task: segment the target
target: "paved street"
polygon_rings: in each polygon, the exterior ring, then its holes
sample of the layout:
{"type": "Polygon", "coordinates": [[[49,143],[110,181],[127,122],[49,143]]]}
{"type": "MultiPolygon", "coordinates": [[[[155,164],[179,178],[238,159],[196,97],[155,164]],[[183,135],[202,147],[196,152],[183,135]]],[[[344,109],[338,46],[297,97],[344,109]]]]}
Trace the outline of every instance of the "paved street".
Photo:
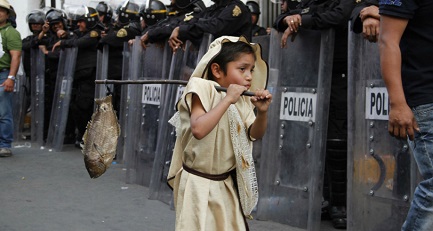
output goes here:
{"type": "MultiPolygon", "coordinates": [[[[31,147],[21,147],[13,149],[13,157],[7,158],[0,158],[0,231],[132,231],[169,231],[174,229],[175,214],[167,204],[154,200],[148,200],[148,188],[139,185],[125,183],[126,174],[125,167],[121,164],[115,164],[103,175],[95,180],[90,178],[85,168],[81,151],[71,145],[66,145],[63,152],[49,152],[48,150],[31,147]]],[[[298,231],[299,229],[273,222],[253,220],[248,222],[252,231],[298,231]]],[[[322,230],[333,230],[329,224],[324,222],[322,230]]]]}

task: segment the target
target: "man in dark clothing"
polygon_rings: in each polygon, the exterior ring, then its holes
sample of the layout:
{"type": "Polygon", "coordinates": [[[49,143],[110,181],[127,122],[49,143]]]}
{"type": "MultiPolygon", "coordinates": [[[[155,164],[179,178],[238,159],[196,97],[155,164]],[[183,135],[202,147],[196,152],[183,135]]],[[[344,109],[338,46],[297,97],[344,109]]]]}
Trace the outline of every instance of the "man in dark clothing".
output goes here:
{"type": "MultiPolygon", "coordinates": [[[[109,79],[119,80],[122,78],[123,56],[124,43],[132,39],[141,34],[141,27],[138,14],[139,12],[139,7],[137,4],[127,1],[117,9],[118,18],[115,24],[106,34],[105,36],[101,38],[98,45],[98,49],[103,49],[104,45],[108,45],[108,67],[109,79]]],[[[112,93],[113,95],[113,106],[116,111],[119,112],[120,104],[121,89],[120,85],[115,85],[112,93]]]]}
{"type": "Polygon", "coordinates": [[[103,24],[105,28],[100,32],[104,33],[109,30],[112,26],[112,22],[113,12],[112,8],[105,2],[104,1],[100,1],[95,8],[98,12],[99,16],[99,21],[103,24]]]}
{"type": "MultiPolygon", "coordinates": [[[[55,89],[60,52],[60,48],[53,49],[54,44],[55,44],[63,38],[70,36],[73,36],[73,32],[69,31],[66,26],[67,24],[66,15],[61,10],[55,9],[50,9],[46,14],[46,22],[42,27],[42,31],[38,34],[39,47],[45,55],[45,83],[44,92],[45,96],[44,101],[44,130],[43,139],[46,140],[50,123],[51,113],[55,89]]],[[[64,143],[75,143],[75,129],[72,120],[68,119],[67,125],[65,133],[64,143]]]]}
{"type": "Polygon", "coordinates": [[[31,57],[30,52],[32,48],[38,48],[39,44],[38,37],[39,33],[42,31],[42,27],[45,23],[45,14],[43,11],[39,10],[32,10],[27,16],[27,21],[29,28],[32,33],[32,34],[28,36],[22,40],[22,49],[24,54],[23,57],[23,62],[24,70],[27,76],[30,76],[30,55],[31,57]]]}
{"type": "Polygon", "coordinates": [[[53,50],[58,46],[62,48],[77,47],[78,50],[73,81],[70,108],[70,112],[69,114],[73,119],[78,132],[75,145],[79,148],[88,122],[90,121],[93,111],[93,105],[95,92],[96,65],[97,59],[97,47],[101,34],[100,29],[104,27],[99,22],[98,14],[94,8],[82,6],[82,10],[78,9],[73,19],[73,20],[77,21],[78,29],[74,31],[74,35],[59,41],[53,46],[53,50]]]}
{"type": "Polygon", "coordinates": [[[231,36],[245,36],[250,42],[252,31],[251,14],[249,10],[243,2],[239,0],[213,0],[215,4],[207,8],[196,17],[191,15],[187,16],[181,24],[173,30],[169,40],[170,47],[175,51],[183,45],[185,41],[189,40],[194,43],[199,43],[204,33],[212,34],[216,38],[224,35],[231,36]]]}
{"type": "Polygon", "coordinates": [[[253,29],[252,27],[252,34],[253,38],[255,36],[267,35],[267,33],[266,28],[262,27],[261,27],[257,25],[260,14],[261,14],[259,4],[253,1],[248,1],[246,4],[249,9],[251,13],[253,29]]]}
{"type": "Polygon", "coordinates": [[[433,9],[433,2],[429,0],[379,1],[380,7],[380,18],[381,22],[379,42],[380,54],[380,63],[382,74],[389,96],[390,107],[388,125],[387,129],[390,135],[399,139],[407,140],[422,177],[415,190],[407,217],[401,229],[403,231],[428,231],[433,230],[433,189],[432,185],[433,179],[433,168],[432,164],[433,154],[433,132],[432,128],[433,114],[433,66],[431,61],[433,57],[433,23],[431,16],[433,9]]]}
{"type": "Polygon", "coordinates": [[[281,42],[281,46],[285,47],[290,36],[295,36],[298,31],[304,28],[321,30],[322,29],[335,28],[335,41],[332,72],[332,80],[327,137],[327,149],[325,167],[325,177],[324,198],[329,201],[329,214],[333,222],[335,228],[346,228],[346,215],[347,153],[347,66],[348,27],[347,29],[348,20],[355,5],[355,1],[345,0],[338,1],[334,0],[314,1],[316,0],[305,0],[300,2],[296,9],[281,14],[277,19],[274,26],[279,31],[284,32],[281,42]],[[344,178],[340,176],[344,174],[344,178]],[[330,190],[328,193],[326,189],[330,190]]]}

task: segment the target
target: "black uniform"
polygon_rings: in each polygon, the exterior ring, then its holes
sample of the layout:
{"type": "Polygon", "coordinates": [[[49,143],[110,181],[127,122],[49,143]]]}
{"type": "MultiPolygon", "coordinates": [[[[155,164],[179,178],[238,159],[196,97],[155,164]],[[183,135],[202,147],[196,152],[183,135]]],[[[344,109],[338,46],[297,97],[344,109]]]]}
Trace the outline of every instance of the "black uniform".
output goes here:
{"type": "Polygon", "coordinates": [[[296,9],[298,4],[299,4],[299,1],[297,0],[284,0],[287,2],[289,10],[296,9]]]}
{"type": "Polygon", "coordinates": [[[231,36],[245,36],[250,42],[251,40],[252,28],[251,15],[250,11],[244,3],[239,0],[222,0],[218,1],[214,0],[215,4],[205,9],[205,10],[195,17],[185,18],[185,22],[179,26],[179,38],[183,41],[189,40],[193,42],[197,42],[200,41],[204,33],[212,34],[216,38],[226,35],[231,36]]]}
{"type": "Polygon", "coordinates": [[[318,30],[331,28],[335,28],[335,41],[332,74],[332,80],[327,139],[328,137],[325,169],[325,177],[324,196],[330,203],[330,209],[329,213],[336,228],[341,228],[346,227],[346,214],[345,209],[346,205],[347,161],[347,62],[348,31],[347,24],[355,4],[355,0],[303,0],[295,9],[279,15],[274,25],[277,30],[284,31],[287,27],[283,22],[284,18],[289,15],[300,14],[302,18],[300,30],[304,28],[318,30]]]}
{"type": "Polygon", "coordinates": [[[188,15],[195,16],[195,17],[200,13],[200,9],[195,12],[193,9],[191,9],[187,11],[180,11],[170,12],[170,13],[167,18],[161,20],[156,24],[151,26],[146,29],[143,34],[146,33],[148,34],[148,42],[152,43],[161,42],[167,40],[170,36],[173,30],[174,29],[180,24],[181,24],[188,15]]]}
{"type": "MultiPolygon", "coordinates": [[[[119,80],[122,79],[123,55],[124,43],[132,39],[141,34],[141,28],[139,22],[132,22],[125,26],[121,26],[115,25],[107,32],[106,36],[101,38],[98,45],[98,49],[103,49],[104,45],[108,45],[109,50],[108,59],[108,67],[109,79],[119,80]]],[[[113,90],[113,106],[116,111],[119,112],[120,100],[121,93],[120,90],[121,89],[120,85],[115,85],[113,90]]]]}
{"type": "Polygon", "coordinates": [[[94,30],[82,32],[78,30],[74,31],[74,36],[61,41],[61,48],[73,47],[77,47],[78,49],[72,89],[70,109],[69,115],[73,117],[78,133],[76,139],[80,142],[85,131],[88,122],[91,118],[93,111],[93,106],[95,91],[96,67],[97,59],[97,47],[100,37],[100,31],[95,29],[94,30]]]}
{"type": "Polygon", "coordinates": [[[258,26],[259,25],[253,25],[252,31],[252,35],[253,37],[256,36],[267,35],[267,33],[266,28],[258,26]]]}

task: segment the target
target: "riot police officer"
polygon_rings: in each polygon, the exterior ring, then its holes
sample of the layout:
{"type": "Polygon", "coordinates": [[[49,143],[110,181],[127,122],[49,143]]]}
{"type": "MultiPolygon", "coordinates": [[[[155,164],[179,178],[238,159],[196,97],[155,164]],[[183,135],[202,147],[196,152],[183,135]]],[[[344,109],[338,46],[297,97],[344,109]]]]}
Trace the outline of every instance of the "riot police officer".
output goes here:
{"type": "Polygon", "coordinates": [[[113,22],[112,23],[113,17],[113,11],[110,5],[103,1],[102,1],[98,3],[95,8],[99,15],[99,21],[103,24],[105,28],[101,32],[103,33],[100,35],[104,36],[105,32],[109,30],[112,26],[113,22]]]}
{"type": "Polygon", "coordinates": [[[267,35],[267,33],[266,28],[261,27],[257,25],[260,14],[261,14],[259,5],[257,2],[253,1],[248,1],[246,4],[251,13],[252,23],[253,26],[252,31],[252,36],[256,36],[267,35]]]}
{"type": "MultiPolygon", "coordinates": [[[[201,39],[204,33],[212,34],[216,38],[224,35],[235,36],[244,36],[249,40],[251,40],[252,23],[251,22],[251,14],[249,10],[243,2],[239,0],[213,0],[215,4],[207,8],[197,16],[186,17],[184,21],[177,27],[173,31],[170,37],[169,42],[170,47],[175,51],[187,40],[189,40],[194,43],[198,43],[201,39]]],[[[196,0],[190,0],[191,2],[196,0]]]]}
{"type": "Polygon", "coordinates": [[[165,5],[161,1],[157,0],[151,0],[148,8],[146,8],[143,12],[143,9],[140,13],[140,15],[146,23],[147,26],[152,26],[154,25],[161,20],[165,19],[167,16],[167,9],[165,5]]]}
{"type": "Polygon", "coordinates": [[[99,17],[97,12],[94,8],[83,6],[81,6],[71,11],[71,19],[77,22],[78,29],[74,31],[74,35],[59,41],[54,45],[54,48],[58,46],[62,48],[73,47],[77,47],[78,50],[73,81],[70,108],[70,112],[69,114],[73,119],[78,132],[76,138],[76,146],[79,147],[87,125],[88,121],[90,121],[93,111],[93,106],[95,90],[96,69],[97,55],[97,47],[100,37],[100,29],[104,27],[99,22],[99,17]]]}
{"type": "MultiPolygon", "coordinates": [[[[42,28],[42,29],[38,36],[38,40],[40,45],[39,47],[45,55],[46,59],[45,64],[46,68],[45,75],[45,89],[44,130],[43,136],[45,141],[47,139],[52,106],[54,95],[59,60],[60,52],[60,48],[53,48],[55,44],[63,38],[74,35],[67,29],[67,17],[64,11],[52,8],[48,10],[46,14],[46,21],[42,28]]],[[[75,143],[75,131],[74,126],[71,120],[68,120],[65,135],[65,139],[64,143],[75,143]]]]}
{"type": "Polygon", "coordinates": [[[42,30],[42,26],[44,25],[45,21],[45,13],[41,10],[33,10],[27,15],[26,20],[30,30],[33,33],[22,40],[22,49],[24,54],[23,57],[23,62],[24,70],[27,76],[31,75],[30,74],[30,50],[33,48],[38,48],[39,44],[38,36],[39,34],[42,30]]]}
{"type": "MultiPolygon", "coordinates": [[[[122,78],[123,50],[124,43],[132,39],[141,34],[141,28],[139,20],[139,5],[128,0],[126,0],[115,10],[118,16],[117,20],[111,29],[107,32],[105,36],[100,39],[98,46],[101,50],[106,44],[108,47],[108,73],[110,73],[109,79],[119,80],[122,78]]],[[[121,86],[115,84],[114,89],[110,89],[113,94],[113,105],[115,110],[119,113],[120,95],[121,86]]]]}

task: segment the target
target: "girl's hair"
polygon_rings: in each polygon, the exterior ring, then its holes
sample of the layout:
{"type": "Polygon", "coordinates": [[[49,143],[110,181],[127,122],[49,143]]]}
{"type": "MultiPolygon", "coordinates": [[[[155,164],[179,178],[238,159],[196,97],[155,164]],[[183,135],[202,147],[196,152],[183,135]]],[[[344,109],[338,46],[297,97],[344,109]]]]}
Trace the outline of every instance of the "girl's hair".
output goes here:
{"type": "Polygon", "coordinates": [[[250,45],[244,42],[239,41],[237,42],[228,42],[222,43],[222,45],[221,49],[219,53],[208,65],[208,72],[207,70],[209,80],[215,80],[211,70],[211,65],[214,63],[218,64],[222,70],[225,75],[227,72],[227,64],[230,62],[237,60],[241,54],[252,54],[254,55],[254,59],[256,59],[254,50],[253,49],[250,45]]]}

